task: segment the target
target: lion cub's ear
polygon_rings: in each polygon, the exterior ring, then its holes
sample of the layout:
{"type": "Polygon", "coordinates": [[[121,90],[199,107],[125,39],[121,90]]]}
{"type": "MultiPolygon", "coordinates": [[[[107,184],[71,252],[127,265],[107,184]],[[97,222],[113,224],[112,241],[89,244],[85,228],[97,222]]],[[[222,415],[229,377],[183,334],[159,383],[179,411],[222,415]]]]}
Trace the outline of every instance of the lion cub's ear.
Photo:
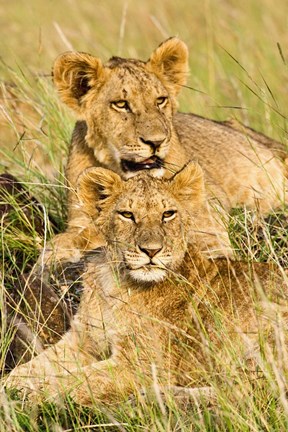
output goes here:
{"type": "Polygon", "coordinates": [[[108,204],[114,201],[116,197],[120,194],[123,188],[123,182],[119,175],[112,171],[104,168],[90,168],[86,170],[79,176],[78,183],[78,199],[83,203],[85,212],[91,216],[94,216],[98,214],[98,207],[101,206],[101,201],[108,204]]]}
{"type": "Polygon", "coordinates": [[[171,190],[174,195],[186,205],[191,204],[194,208],[200,206],[204,203],[205,195],[205,191],[203,171],[198,163],[190,162],[185,166],[169,180],[171,190]]]}
{"type": "Polygon", "coordinates": [[[152,54],[147,63],[147,67],[160,78],[174,95],[178,94],[182,86],[186,83],[188,71],[188,49],[185,43],[176,37],[172,37],[163,42],[152,54]]]}
{"type": "Polygon", "coordinates": [[[104,76],[104,68],[100,59],[88,54],[79,52],[66,52],[56,58],[52,69],[54,83],[58,91],[63,102],[73,109],[78,113],[81,113],[81,100],[84,95],[86,95],[90,88],[99,86],[104,76]]]}

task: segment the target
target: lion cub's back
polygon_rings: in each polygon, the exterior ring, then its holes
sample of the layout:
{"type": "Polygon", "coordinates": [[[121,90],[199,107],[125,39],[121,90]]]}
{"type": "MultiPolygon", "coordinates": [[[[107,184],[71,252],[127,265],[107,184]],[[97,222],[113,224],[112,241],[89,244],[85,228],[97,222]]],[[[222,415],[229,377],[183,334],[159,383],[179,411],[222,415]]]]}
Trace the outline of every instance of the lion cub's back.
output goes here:
{"type": "MultiPolygon", "coordinates": [[[[175,126],[182,145],[187,153],[187,158],[198,161],[204,170],[209,191],[211,195],[215,195],[222,200],[223,205],[229,208],[244,204],[251,207],[255,207],[255,198],[259,198],[260,202],[264,211],[277,206],[283,197],[283,185],[285,181],[285,165],[273,153],[270,149],[261,142],[252,138],[252,134],[255,138],[257,132],[243,133],[222,123],[214,121],[191,114],[177,113],[174,119],[175,126]]],[[[281,144],[275,142],[278,146],[281,144]]]]}
{"type": "MultiPolygon", "coordinates": [[[[230,327],[230,323],[235,328],[244,332],[258,332],[259,322],[259,317],[267,316],[265,310],[270,307],[274,309],[277,305],[281,305],[287,308],[288,304],[288,286],[285,277],[275,265],[267,263],[228,262],[225,258],[220,258],[215,260],[218,270],[217,274],[210,283],[212,288],[207,295],[207,301],[212,307],[216,307],[223,315],[224,320],[230,327]]],[[[288,319],[288,308],[283,317],[288,319]]],[[[269,325],[268,320],[265,325],[269,325]]]]}

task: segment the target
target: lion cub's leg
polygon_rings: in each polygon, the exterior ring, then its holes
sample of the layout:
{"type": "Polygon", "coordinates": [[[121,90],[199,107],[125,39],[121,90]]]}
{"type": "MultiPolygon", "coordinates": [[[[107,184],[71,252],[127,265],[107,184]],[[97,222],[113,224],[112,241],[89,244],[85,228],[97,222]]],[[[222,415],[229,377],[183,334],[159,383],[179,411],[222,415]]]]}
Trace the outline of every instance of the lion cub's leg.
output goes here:
{"type": "Polygon", "coordinates": [[[96,228],[93,222],[87,222],[87,226],[83,228],[71,226],[63,233],[56,235],[43,249],[41,254],[38,259],[36,267],[39,269],[44,269],[47,265],[53,269],[54,265],[58,265],[65,262],[78,262],[85,251],[92,250],[105,245],[106,243],[102,235],[96,228]]]}
{"type": "Polygon", "coordinates": [[[2,380],[2,384],[8,388],[16,388],[32,395],[31,398],[35,397],[41,391],[54,394],[56,390],[65,384],[65,377],[73,376],[77,376],[77,371],[91,361],[92,356],[87,353],[87,349],[85,337],[70,329],[59,342],[47,349],[27,363],[17,367],[6,377],[2,380]]]}
{"type": "Polygon", "coordinates": [[[118,403],[129,398],[132,402],[135,396],[143,400],[143,398],[149,399],[150,395],[165,401],[166,397],[174,397],[176,402],[184,404],[190,403],[209,402],[215,402],[216,396],[212,387],[183,387],[175,386],[171,380],[171,376],[166,379],[166,383],[157,383],[156,389],[151,373],[152,364],[146,372],[141,371],[141,380],[137,375],[137,371],[133,370],[126,365],[111,359],[92,364],[81,370],[77,383],[74,382],[74,389],[70,384],[70,395],[74,401],[82,405],[90,406],[96,403],[118,403]]]}
{"type": "MultiPolygon", "coordinates": [[[[102,361],[97,361],[97,358],[90,356],[86,354],[87,347],[83,346],[82,349],[76,345],[71,332],[68,332],[59,343],[43,352],[37,357],[25,364],[15,368],[4,381],[3,383],[6,388],[16,388],[22,391],[25,396],[31,401],[37,401],[48,398],[56,400],[60,397],[69,393],[78,404],[91,405],[94,401],[103,402],[119,401],[123,399],[123,396],[128,396],[135,388],[135,372],[125,361],[121,361],[117,355],[102,361]]],[[[146,376],[151,386],[151,380],[147,372],[141,382],[146,381],[146,376]]],[[[125,351],[125,356],[131,357],[125,351]]]]}
{"type": "Polygon", "coordinates": [[[123,364],[112,358],[92,364],[81,370],[78,376],[78,382],[69,383],[69,393],[75,402],[83,405],[90,406],[97,402],[114,403],[126,400],[131,393],[135,393],[135,376],[132,370],[126,367],[128,366],[123,364]]]}
{"type": "Polygon", "coordinates": [[[47,265],[51,266],[53,262],[58,263],[70,261],[77,262],[85,250],[93,249],[105,244],[100,233],[96,229],[92,220],[83,211],[77,193],[77,181],[80,174],[90,167],[97,166],[98,164],[94,156],[94,152],[88,148],[85,137],[87,131],[85,122],[79,122],[74,130],[80,132],[73,137],[67,163],[66,171],[68,198],[68,225],[66,231],[55,236],[44,248],[37,262],[38,268],[47,265]]]}
{"type": "MultiPolygon", "coordinates": [[[[99,349],[98,356],[89,354],[96,341],[90,346],[85,330],[80,335],[70,330],[56,345],[51,347],[29,362],[14,369],[3,382],[4,386],[8,388],[18,388],[31,401],[37,401],[48,398],[56,400],[68,394],[78,403],[85,405],[91,405],[95,402],[117,402],[127,399],[131,393],[138,393],[142,387],[149,389],[153,387],[153,375],[151,371],[153,360],[154,345],[148,347],[148,357],[145,346],[144,353],[139,353],[133,343],[129,346],[125,337],[118,338],[121,348],[116,348],[114,354],[106,360],[96,361],[101,358],[99,349]]],[[[169,367],[170,363],[164,355],[158,366],[160,372],[159,385],[164,386],[174,384],[169,367]]]]}

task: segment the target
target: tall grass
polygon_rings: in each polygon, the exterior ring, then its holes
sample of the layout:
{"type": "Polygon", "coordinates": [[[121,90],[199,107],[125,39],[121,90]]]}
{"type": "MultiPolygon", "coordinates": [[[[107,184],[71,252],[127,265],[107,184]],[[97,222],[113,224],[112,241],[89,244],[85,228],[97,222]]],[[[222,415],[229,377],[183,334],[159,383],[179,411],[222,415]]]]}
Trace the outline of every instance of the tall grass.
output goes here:
{"type": "MultiPolygon", "coordinates": [[[[47,215],[51,214],[59,230],[64,229],[66,212],[64,170],[68,146],[75,118],[59,101],[51,83],[50,74],[52,61],[61,52],[72,49],[90,52],[106,60],[113,54],[147,59],[154,48],[166,37],[177,35],[187,43],[190,53],[190,78],[180,97],[180,109],[216,119],[236,118],[286,144],[287,140],[287,100],[288,78],[287,25],[288,3],[283,0],[274,5],[270,0],[244,0],[240,3],[235,0],[174,1],[156,2],[150,1],[93,1],[60,0],[53,2],[31,0],[28,5],[22,0],[3,3],[0,9],[1,57],[1,99],[0,122],[1,131],[0,166],[2,171],[9,171],[24,183],[28,191],[42,204],[46,217],[45,233],[40,235],[13,197],[6,197],[14,211],[9,220],[1,221],[0,253],[2,286],[1,299],[1,360],[3,365],[9,332],[4,311],[4,294],[11,294],[15,279],[33,263],[40,248],[56,230],[47,215]]],[[[67,399],[60,408],[48,403],[37,407],[23,406],[21,397],[1,394],[0,431],[138,430],[157,431],[286,431],[288,417],[286,396],[281,385],[281,370],[271,356],[264,365],[264,379],[252,383],[236,377],[234,388],[218,387],[218,405],[180,407],[171,399],[164,412],[155,397],[148,401],[138,401],[132,406],[126,403],[119,407],[96,407],[88,410],[67,399]]],[[[240,210],[231,215],[230,236],[241,257],[260,261],[273,260],[280,265],[287,264],[287,221],[282,213],[259,222],[257,231],[251,221],[254,216],[240,210]]],[[[233,354],[233,347],[227,345],[227,353],[233,354]]]]}

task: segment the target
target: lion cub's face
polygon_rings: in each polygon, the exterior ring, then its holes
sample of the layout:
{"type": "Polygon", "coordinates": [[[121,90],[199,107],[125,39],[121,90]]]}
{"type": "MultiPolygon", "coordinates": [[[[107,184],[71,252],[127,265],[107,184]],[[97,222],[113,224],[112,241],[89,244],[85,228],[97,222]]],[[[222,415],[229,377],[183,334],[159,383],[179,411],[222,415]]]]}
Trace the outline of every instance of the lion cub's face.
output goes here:
{"type": "Polygon", "coordinates": [[[140,282],[157,282],[166,277],[169,271],[176,271],[184,257],[189,239],[189,233],[194,219],[202,205],[204,188],[201,168],[197,165],[191,163],[169,180],[164,180],[151,177],[148,173],[144,172],[124,182],[116,173],[100,168],[93,168],[86,171],[80,178],[79,191],[80,197],[84,205],[84,209],[91,217],[95,217],[95,222],[99,227],[104,235],[110,248],[116,255],[117,260],[125,270],[125,274],[140,282]]]}
{"type": "MultiPolygon", "coordinates": [[[[161,82],[155,75],[147,71],[144,64],[118,61],[116,58],[111,64],[111,69],[106,70],[107,79],[98,95],[88,100],[86,119],[88,127],[88,133],[86,138],[91,146],[95,139],[101,137],[101,152],[97,149],[95,155],[100,162],[112,165],[119,173],[123,173],[123,177],[129,177],[141,170],[146,169],[160,170],[169,149],[172,130],[172,123],[173,99],[161,82]]],[[[97,148],[95,142],[92,147],[97,148]]]]}
{"type": "Polygon", "coordinates": [[[114,57],[104,66],[98,58],[82,53],[65,53],[56,60],[53,71],[54,81],[64,102],[76,110],[80,117],[85,119],[88,127],[86,139],[89,146],[94,149],[95,156],[102,163],[127,178],[144,169],[152,170],[153,175],[160,175],[165,158],[168,152],[173,134],[172,118],[175,107],[175,97],[186,80],[188,55],[186,45],[175,37],[165,42],[153,52],[149,60],[145,62],[132,59],[125,59],[114,57]]]}

